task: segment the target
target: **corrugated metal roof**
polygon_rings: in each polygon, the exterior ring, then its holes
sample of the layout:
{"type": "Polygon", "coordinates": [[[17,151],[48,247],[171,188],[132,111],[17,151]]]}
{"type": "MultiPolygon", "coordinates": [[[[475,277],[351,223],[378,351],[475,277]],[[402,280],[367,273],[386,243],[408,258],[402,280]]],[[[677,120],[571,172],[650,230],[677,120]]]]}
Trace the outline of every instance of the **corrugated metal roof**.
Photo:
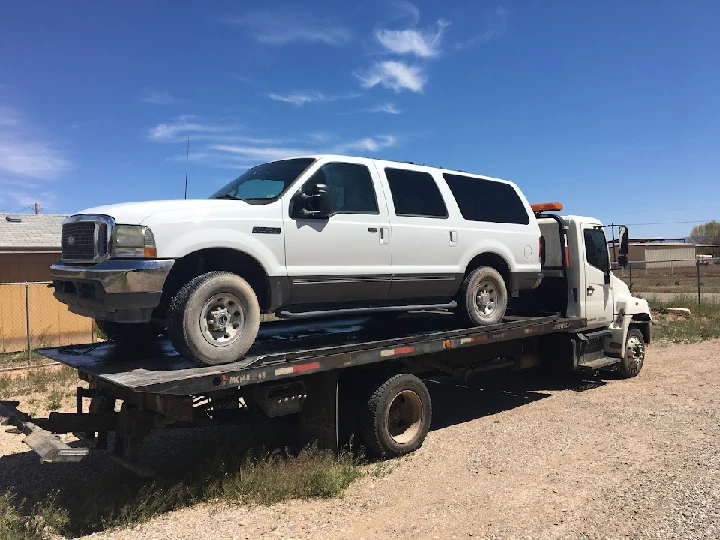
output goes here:
{"type": "Polygon", "coordinates": [[[61,237],[62,221],[68,216],[53,214],[6,214],[0,213],[0,251],[12,251],[41,249],[61,250],[61,237]]]}

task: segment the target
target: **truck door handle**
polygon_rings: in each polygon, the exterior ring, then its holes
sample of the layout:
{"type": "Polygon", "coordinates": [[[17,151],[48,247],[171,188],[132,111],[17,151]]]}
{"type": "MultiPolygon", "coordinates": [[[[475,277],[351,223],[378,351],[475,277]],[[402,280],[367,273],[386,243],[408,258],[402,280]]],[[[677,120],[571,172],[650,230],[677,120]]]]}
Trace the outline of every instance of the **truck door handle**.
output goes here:
{"type": "Polygon", "coordinates": [[[373,233],[377,233],[378,231],[377,227],[368,227],[368,232],[373,233]]]}
{"type": "Polygon", "coordinates": [[[595,289],[593,286],[588,286],[587,289],[587,295],[590,296],[594,293],[595,289]]]}

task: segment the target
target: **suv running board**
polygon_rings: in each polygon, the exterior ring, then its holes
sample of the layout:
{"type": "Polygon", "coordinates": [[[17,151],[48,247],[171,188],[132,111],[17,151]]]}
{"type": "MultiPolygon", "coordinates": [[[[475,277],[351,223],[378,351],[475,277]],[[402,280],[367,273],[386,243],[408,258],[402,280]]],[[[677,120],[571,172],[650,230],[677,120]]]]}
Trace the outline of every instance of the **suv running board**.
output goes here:
{"type": "Polygon", "coordinates": [[[457,302],[453,301],[448,303],[399,306],[376,307],[364,308],[357,308],[333,310],[299,311],[300,312],[284,311],[279,312],[278,316],[282,318],[295,319],[337,316],[360,315],[367,315],[385,312],[401,312],[418,311],[436,309],[453,309],[457,306],[457,302]]]}

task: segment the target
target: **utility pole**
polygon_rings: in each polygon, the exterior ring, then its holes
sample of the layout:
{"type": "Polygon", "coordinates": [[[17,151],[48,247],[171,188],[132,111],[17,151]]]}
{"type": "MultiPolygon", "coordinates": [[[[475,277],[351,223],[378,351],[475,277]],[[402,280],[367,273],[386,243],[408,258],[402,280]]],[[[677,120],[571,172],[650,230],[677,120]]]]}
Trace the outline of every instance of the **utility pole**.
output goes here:
{"type": "Polygon", "coordinates": [[[39,205],[38,203],[34,203],[34,208],[35,214],[39,214],[39,209],[40,211],[39,205]]]}

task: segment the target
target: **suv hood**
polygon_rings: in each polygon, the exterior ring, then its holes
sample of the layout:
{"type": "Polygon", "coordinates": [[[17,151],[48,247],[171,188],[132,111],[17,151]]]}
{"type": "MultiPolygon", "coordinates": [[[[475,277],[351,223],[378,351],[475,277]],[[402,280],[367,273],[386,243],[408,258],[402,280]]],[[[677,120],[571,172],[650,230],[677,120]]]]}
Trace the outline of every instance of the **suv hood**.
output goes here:
{"type": "Polygon", "coordinates": [[[124,203],[100,206],[84,210],[77,214],[97,214],[110,216],[118,223],[122,224],[139,225],[152,216],[159,213],[181,211],[187,213],[188,220],[193,220],[195,210],[203,215],[212,210],[226,210],[230,208],[237,210],[239,205],[244,209],[252,206],[243,201],[235,200],[203,199],[199,200],[172,200],[124,203]]]}

